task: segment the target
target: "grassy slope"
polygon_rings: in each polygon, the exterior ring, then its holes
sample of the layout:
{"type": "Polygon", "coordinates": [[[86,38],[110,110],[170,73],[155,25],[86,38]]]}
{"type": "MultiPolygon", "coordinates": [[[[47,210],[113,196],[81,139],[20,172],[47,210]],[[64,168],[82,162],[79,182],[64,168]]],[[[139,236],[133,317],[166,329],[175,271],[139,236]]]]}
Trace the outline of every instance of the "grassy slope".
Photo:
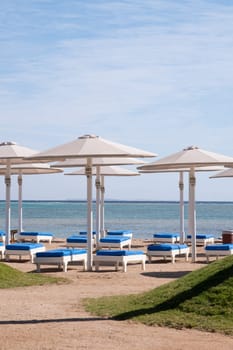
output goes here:
{"type": "Polygon", "coordinates": [[[201,269],[193,272],[177,280],[145,293],[134,295],[105,297],[97,299],[86,299],[84,302],[88,311],[102,316],[107,316],[119,320],[129,320],[129,319],[149,325],[156,325],[180,328],[184,327],[228,334],[233,335],[233,256],[231,256],[212,263],[201,269]]]}
{"type": "Polygon", "coordinates": [[[7,288],[21,287],[35,285],[41,285],[51,283],[62,283],[66,282],[66,279],[62,278],[58,278],[32,273],[25,273],[20,271],[2,263],[0,263],[0,289],[7,288]]]}

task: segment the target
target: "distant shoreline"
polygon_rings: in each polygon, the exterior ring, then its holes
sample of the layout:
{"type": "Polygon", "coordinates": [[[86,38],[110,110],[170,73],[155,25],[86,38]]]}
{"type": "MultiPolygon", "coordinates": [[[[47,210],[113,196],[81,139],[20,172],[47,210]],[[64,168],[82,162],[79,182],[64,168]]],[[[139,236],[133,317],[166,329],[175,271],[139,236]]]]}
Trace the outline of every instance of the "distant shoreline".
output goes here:
{"type": "MultiPolygon", "coordinates": [[[[148,203],[169,204],[175,204],[180,202],[177,200],[121,200],[105,199],[105,203],[148,203]]],[[[65,202],[72,203],[84,203],[87,201],[84,199],[67,199],[59,200],[51,199],[37,200],[33,199],[33,200],[28,199],[24,199],[23,202],[33,202],[37,203],[42,202],[52,202],[67,203],[65,202]]],[[[196,203],[198,204],[205,203],[210,203],[215,204],[213,203],[220,204],[218,203],[228,204],[228,203],[232,205],[233,201],[202,201],[204,200],[198,201],[197,199],[196,203]]],[[[11,200],[11,202],[18,202],[18,200],[13,199],[15,200],[11,200]]],[[[4,200],[0,200],[0,203],[4,203],[6,201],[4,200]]],[[[188,204],[188,200],[184,201],[185,204],[188,204]]],[[[95,200],[92,201],[95,202],[95,200]]]]}

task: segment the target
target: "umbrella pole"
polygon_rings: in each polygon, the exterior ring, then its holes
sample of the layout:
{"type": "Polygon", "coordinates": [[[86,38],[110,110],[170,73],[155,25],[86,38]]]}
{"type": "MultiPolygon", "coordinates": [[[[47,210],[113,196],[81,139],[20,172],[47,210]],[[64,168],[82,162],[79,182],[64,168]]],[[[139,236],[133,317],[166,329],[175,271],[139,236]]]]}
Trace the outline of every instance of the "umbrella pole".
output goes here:
{"type": "Polygon", "coordinates": [[[87,165],[85,169],[86,174],[87,178],[87,242],[88,249],[87,266],[87,270],[90,271],[92,270],[93,258],[92,253],[93,255],[93,247],[92,243],[93,231],[93,224],[92,219],[93,221],[92,201],[92,163],[91,159],[87,159],[87,165]]]}
{"type": "Polygon", "coordinates": [[[104,195],[105,191],[104,182],[104,177],[102,174],[101,179],[101,193],[100,210],[100,227],[101,237],[104,237],[105,236],[105,232],[104,217],[104,195]]]}
{"type": "Polygon", "coordinates": [[[6,174],[5,177],[6,195],[6,217],[5,228],[6,240],[6,244],[10,244],[11,238],[11,234],[10,236],[11,230],[10,226],[11,212],[10,198],[11,182],[10,163],[10,162],[11,161],[7,160],[6,174]]]}
{"type": "Polygon", "coordinates": [[[195,185],[196,183],[195,172],[194,168],[191,168],[189,174],[189,233],[191,234],[192,246],[192,262],[196,262],[196,217],[195,198],[195,185]]]}
{"type": "Polygon", "coordinates": [[[22,232],[23,231],[22,226],[22,180],[23,182],[22,178],[22,174],[19,174],[18,177],[18,233],[22,232]]]}
{"type": "Polygon", "coordinates": [[[95,184],[96,186],[96,243],[98,249],[98,247],[100,236],[100,166],[96,166],[96,180],[95,184]]]}
{"type": "Polygon", "coordinates": [[[179,177],[179,181],[180,199],[180,225],[181,243],[183,244],[185,240],[184,222],[184,186],[183,177],[183,173],[181,170],[179,177]]]}

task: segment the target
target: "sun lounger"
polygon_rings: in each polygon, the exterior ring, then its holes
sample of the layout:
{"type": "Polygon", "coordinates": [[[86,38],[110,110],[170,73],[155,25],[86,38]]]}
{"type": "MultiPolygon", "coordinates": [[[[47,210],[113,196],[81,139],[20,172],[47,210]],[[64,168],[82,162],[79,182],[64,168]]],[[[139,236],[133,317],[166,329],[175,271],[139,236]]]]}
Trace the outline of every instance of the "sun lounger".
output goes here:
{"type": "Polygon", "coordinates": [[[98,247],[99,248],[107,248],[111,249],[112,248],[116,248],[121,250],[125,247],[131,248],[131,243],[132,239],[130,237],[126,236],[109,236],[107,235],[99,240],[98,247]]]}
{"type": "Polygon", "coordinates": [[[131,230],[112,230],[108,231],[108,229],[106,233],[109,236],[127,236],[131,238],[132,238],[133,234],[131,230]]]}
{"type": "MultiPolygon", "coordinates": [[[[214,236],[210,234],[196,234],[196,244],[199,245],[203,245],[204,247],[208,244],[213,244],[214,242],[214,236]]],[[[191,243],[192,237],[191,235],[187,235],[187,240],[185,240],[189,243],[191,243]]]]}
{"type": "Polygon", "coordinates": [[[10,256],[19,256],[20,261],[22,257],[22,256],[26,256],[30,258],[31,262],[35,261],[34,260],[34,257],[37,252],[40,252],[45,251],[45,248],[43,244],[39,243],[12,243],[14,244],[10,244],[6,245],[5,252],[5,259],[6,261],[10,260],[10,256]]]}
{"type": "MultiPolygon", "coordinates": [[[[87,235],[87,231],[79,231],[79,235],[87,235]]],[[[96,231],[92,231],[93,236],[95,236],[96,235],[96,231]]]]}
{"type": "MultiPolygon", "coordinates": [[[[83,235],[85,234],[81,235],[75,235],[69,236],[66,240],[66,247],[71,248],[87,248],[87,235],[83,235]]],[[[92,241],[93,247],[95,243],[95,239],[93,237],[92,241]]]]}
{"type": "Polygon", "coordinates": [[[5,232],[4,231],[0,231],[0,242],[1,240],[4,244],[5,240],[5,232]]]}
{"type": "Polygon", "coordinates": [[[171,257],[173,263],[175,262],[176,256],[185,255],[186,262],[187,260],[188,262],[189,251],[189,247],[185,244],[173,244],[164,243],[160,244],[150,244],[147,248],[147,255],[150,263],[152,261],[152,257],[163,257],[165,261],[167,257],[171,257]]]}
{"type": "Polygon", "coordinates": [[[146,255],[145,255],[143,251],[129,250],[98,250],[94,256],[93,257],[93,262],[95,266],[95,270],[98,271],[100,265],[112,264],[115,265],[115,269],[118,270],[119,265],[123,265],[123,271],[126,272],[127,270],[127,264],[131,262],[132,263],[141,263],[142,269],[145,270],[146,255]]]}
{"type": "Polygon", "coordinates": [[[153,234],[153,239],[155,243],[170,243],[174,244],[179,242],[180,240],[180,234],[178,233],[170,233],[163,232],[159,233],[153,234]]]}
{"type": "Polygon", "coordinates": [[[67,272],[67,265],[72,262],[76,262],[81,261],[83,264],[83,270],[85,271],[87,267],[87,251],[84,249],[76,249],[60,248],[62,249],[47,250],[49,251],[40,252],[36,253],[34,260],[35,265],[36,264],[37,268],[37,272],[40,272],[40,266],[43,265],[57,265],[60,269],[62,268],[64,272],[67,272]]]}
{"type": "Polygon", "coordinates": [[[233,244],[214,244],[212,245],[207,245],[205,248],[205,255],[206,253],[207,262],[209,262],[209,257],[213,256],[216,257],[217,260],[219,256],[223,256],[232,255],[233,253],[233,244]]]}
{"type": "Polygon", "coordinates": [[[0,251],[1,261],[3,259],[5,250],[5,246],[4,243],[0,242],[0,251]]]}
{"type": "Polygon", "coordinates": [[[51,245],[52,238],[53,240],[53,235],[52,233],[44,232],[19,232],[21,233],[17,233],[15,239],[20,242],[25,241],[33,241],[37,243],[38,243],[41,241],[48,241],[51,245]]]}

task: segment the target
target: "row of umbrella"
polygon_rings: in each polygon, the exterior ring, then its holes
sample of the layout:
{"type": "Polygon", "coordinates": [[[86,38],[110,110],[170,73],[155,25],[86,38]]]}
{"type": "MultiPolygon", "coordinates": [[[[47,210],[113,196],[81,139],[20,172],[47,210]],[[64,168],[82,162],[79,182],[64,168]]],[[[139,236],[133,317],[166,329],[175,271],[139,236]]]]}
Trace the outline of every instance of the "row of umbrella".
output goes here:
{"type": "MultiPolygon", "coordinates": [[[[28,148],[19,146],[11,142],[0,143],[0,162],[5,168],[6,200],[6,241],[9,242],[10,238],[10,197],[11,175],[14,167],[17,168],[17,164],[26,164],[34,162],[56,163],[52,165],[54,168],[81,166],[85,169],[77,175],[85,174],[87,181],[87,222],[88,244],[88,269],[91,270],[92,266],[92,238],[93,224],[92,219],[93,215],[92,210],[92,176],[96,175],[96,190],[97,212],[99,212],[100,194],[101,183],[100,178],[103,174],[103,166],[144,163],[134,158],[145,158],[158,156],[156,154],[109,141],[94,135],[84,135],[70,142],[47,150],[43,152],[37,152],[28,148]],[[97,167],[94,173],[93,167],[97,167]]],[[[189,232],[192,236],[192,261],[196,262],[196,221],[195,198],[195,185],[196,183],[195,172],[199,170],[206,171],[205,167],[228,166],[233,166],[233,158],[200,149],[200,148],[191,146],[180,152],[171,155],[154,162],[145,164],[138,167],[139,172],[176,171],[180,173],[180,181],[179,185],[181,191],[183,184],[182,175],[184,171],[189,172],[189,232]]],[[[97,223],[97,231],[100,232],[100,223],[97,223]]],[[[97,215],[98,219],[101,216],[97,215]]]]}
{"type": "MultiPolygon", "coordinates": [[[[14,164],[21,164],[31,162],[48,162],[63,161],[67,159],[80,159],[85,169],[85,173],[87,180],[87,222],[88,244],[88,269],[92,270],[92,238],[93,224],[92,220],[93,216],[92,207],[92,186],[93,162],[95,159],[106,158],[127,158],[131,157],[135,158],[154,157],[156,154],[109,141],[94,135],[84,135],[70,142],[43,152],[39,153],[26,147],[22,147],[12,142],[5,142],[0,144],[0,163],[6,167],[5,172],[6,196],[6,243],[10,243],[10,198],[11,176],[11,169],[14,164]]],[[[109,165],[114,164],[114,161],[109,161],[109,165]]],[[[124,165],[126,161],[122,161],[124,165]]],[[[132,162],[127,163],[131,164],[132,162]]]]}

